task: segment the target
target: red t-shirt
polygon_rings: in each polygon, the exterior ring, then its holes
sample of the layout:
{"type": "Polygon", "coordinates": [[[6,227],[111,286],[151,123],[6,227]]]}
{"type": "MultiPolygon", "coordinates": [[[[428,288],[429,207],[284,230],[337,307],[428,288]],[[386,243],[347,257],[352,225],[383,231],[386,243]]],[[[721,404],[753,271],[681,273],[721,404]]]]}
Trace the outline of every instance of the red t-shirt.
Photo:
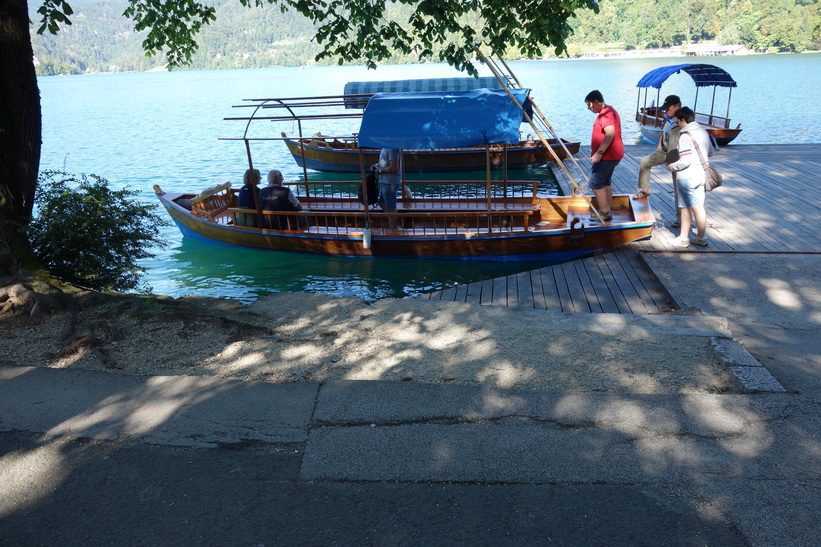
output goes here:
{"type": "Polygon", "coordinates": [[[618,113],[613,107],[607,105],[602,108],[595,121],[593,127],[591,143],[591,155],[596,153],[605,137],[604,128],[612,125],[615,129],[615,134],[614,138],[603,155],[602,160],[621,160],[624,155],[624,146],[622,141],[622,137],[620,117],[618,113]]]}

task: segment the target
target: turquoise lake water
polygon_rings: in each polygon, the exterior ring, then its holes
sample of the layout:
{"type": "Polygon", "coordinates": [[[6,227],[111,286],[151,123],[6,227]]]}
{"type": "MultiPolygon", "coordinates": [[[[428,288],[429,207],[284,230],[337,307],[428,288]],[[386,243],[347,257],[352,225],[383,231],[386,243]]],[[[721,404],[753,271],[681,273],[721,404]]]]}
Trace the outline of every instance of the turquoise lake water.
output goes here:
{"type": "MultiPolygon", "coordinates": [[[[41,169],[62,169],[76,173],[97,173],[117,187],[127,186],[140,192],[138,198],[154,202],[153,184],[169,191],[192,191],[230,180],[238,187],[247,162],[243,144],[217,139],[242,136],[244,124],[222,120],[238,113],[231,107],[248,98],[339,95],[348,81],[407,79],[461,76],[450,67],[439,64],[420,65],[381,66],[375,71],[359,66],[163,72],[44,77],[39,79],[43,109],[43,142],[41,169]]],[[[163,232],[171,244],[146,265],[149,270],[143,281],[158,294],[232,297],[247,301],[275,291],[302,291],[358,296],[370,300],[388,296],[409,296],[449,286],[531,269],[540,264],[514,265],[390,259],[339,259],[220,247],[184,239],[173,225],[163,232]]],[[[821,93],[821,54],[701,58],[696,61],[721,66],[739,82],[731,95],[730,117],[744,129],[735,143],[820,143],[819,131],[807,121],[810,106],[821,93]]],[[[593,119],[582,100],[589,90],[599,89],[622,116],[624,142],[638,143],[639,131],[633,119],[638,97],[636,82],[651,69],[694,59],[642,59],[512,62],[511,68],[561,136],[587,144],[593,119]]],[[[275,167],[287,177],[301,177],[301,172],[281,142],[254,149],[254,164],[264,172],[275,167]]],[[[696,92],[689,77],[683,74],[669,78],[660,94],[680,94],[685,105],[691,105],[696,92]]],[[[325,125],[308,127],[308,132],[348,133],[357,127],[325,125]]],[[[511,174],[511,178],[550,179],[546,168],[511,174]]],[[[726,112],[727,94],[719,89],[715,103],[718,116],[726,112]]],[[[710,97],[702,92],[698,99],[699,111],[709,106],[710,97]]],[[[276,127],[291,132],[296,127],[276,127]]]]}

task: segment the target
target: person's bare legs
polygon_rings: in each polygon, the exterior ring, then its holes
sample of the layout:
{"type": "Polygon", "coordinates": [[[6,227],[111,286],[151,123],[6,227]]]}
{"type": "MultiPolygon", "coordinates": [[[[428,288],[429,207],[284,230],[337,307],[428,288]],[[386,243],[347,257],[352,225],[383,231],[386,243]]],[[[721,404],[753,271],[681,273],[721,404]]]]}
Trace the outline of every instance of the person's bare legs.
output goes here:
{"type": "MultiPolygon", "coordinates": [[[[706,211],[704,206],[695,206],[690,208],[690,210],[695,219],[697,231],[697,236],[700,238],[704,238],[706,235],[706,211]]],[[[684,225],[682,222],[682,228],[684,225]]]]}
{"type": "Polygon", "coordinates": [[[675,223],[677,222],[681,223],[681,213],[682,209],[678,208],[679,206],[678,187],[676,173],[672,173],[672,178],[674,197],[674,205],[676,208],[677,217],[673,225],[675,228],[675,223]]]}
{"type": "Polygon", "coordinates": [[[681,221],[680,234],[679,236],[681,240],[689,240],[689,234],[690,234],[692,218],[691,217],[691,208],[682,208],[679,209],[681,221]]]}
{"type": "Polygon", "coordinates": [[[611,213],[612,199],[612,186],[606,186],[601,189],[595,189],[593,190],[599,212],[603,215],[611,213]]]}
{"type": "Polygon", "coordinates": [[[397,230],[398,222],[396,214],[396,210],[388,212],[388,222],[389,230],[391,231],[395,231],[397,230]]]}

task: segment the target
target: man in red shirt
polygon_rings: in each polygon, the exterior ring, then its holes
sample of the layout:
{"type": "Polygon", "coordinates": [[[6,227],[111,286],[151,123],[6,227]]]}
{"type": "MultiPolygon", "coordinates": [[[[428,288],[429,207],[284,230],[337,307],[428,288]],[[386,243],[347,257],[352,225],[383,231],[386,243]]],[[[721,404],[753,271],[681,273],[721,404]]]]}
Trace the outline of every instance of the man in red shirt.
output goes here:
{"type": "MultiPolygon", "coordinates": [[[[605,104],[601,91],[593,90],[585,98],[588,109],[598,115],[593,126],[591,142],[591,152],[592,170],[590,181],[597,203],[600,215],[605,222],[612,220],[611,208],[612,204],[612,190],[611,181],[613,171],[624,155],[620,116],[614,108],[605,104]]],[[[591,221],[599,221],[595,214],[591,216],[591,221]]]]}

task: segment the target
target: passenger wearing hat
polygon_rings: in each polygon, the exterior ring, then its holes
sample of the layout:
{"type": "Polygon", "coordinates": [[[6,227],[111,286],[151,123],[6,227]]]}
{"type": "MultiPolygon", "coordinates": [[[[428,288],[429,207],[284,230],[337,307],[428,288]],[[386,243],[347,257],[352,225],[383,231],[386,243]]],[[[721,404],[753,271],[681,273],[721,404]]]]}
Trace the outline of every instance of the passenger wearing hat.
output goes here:
{"type": "MultiPolygon", "coordinates": [[[[649,190],[651,169],[653,167],[671,163],[677,160],[677,151],[680,129],[675,122],[675,114],[681,106],[681,99],[676,95],[668,95],[659,110],[664,113],[665,121],[657,148],[653,153],[641,159],[638,180],[638,192],[634,195],[633,199],[645,198],[651,194],[649,190]]],[[[673,175],[674,191],[677,197],[675,182],[675,175],[673,175]]]]}

